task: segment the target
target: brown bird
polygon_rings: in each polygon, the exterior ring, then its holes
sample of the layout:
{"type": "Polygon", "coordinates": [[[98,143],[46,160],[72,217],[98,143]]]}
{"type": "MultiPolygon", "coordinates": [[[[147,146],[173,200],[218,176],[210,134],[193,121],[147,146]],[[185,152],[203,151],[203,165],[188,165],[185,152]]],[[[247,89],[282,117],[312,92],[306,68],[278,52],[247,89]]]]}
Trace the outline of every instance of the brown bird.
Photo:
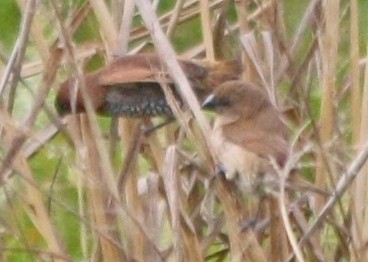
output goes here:
{"type": "MultiPolygon", "coordinates": [[[[288,130],[276,108],[272,105],[267,96],[260,88],[248,82],[242,81],[229,81],[217,87],[214,91],[203,103],[203,108],[215,111],[216,115],[211,137],[215,149],[223,166],[226,177],[231,180],[238,173],[240,180],[240,190],[248,192],[257,189],[257,181],[265,174],[273,175],[275,171],[269,159],[273,158],[281,167],[286,163],[289,153],[288,130]]],[[[279,210],[278,199],[273,197],[265,198],[265,194],[252,195],[254,207],[258,206],[255,211],[254,217],[250,219],[252,225],[260,218],[269,217],[270,221],[270,237],[272,261],[286,261],[289,254],[287,237],[279,210]],[[270,204],[262,205],[265,200],[270,204]]],[[[246,229],[248,221],[241,227],[246,229]]]]}
{"type": "Polygon", "coordinates": [[[214,111],[216,116],[211,137],[220,159],[225,168],[227,178],[233,178],[237,173],[248,176],[253,176],[260,172],[267,172],[272,170],[272,166],[269,159],[273,157],[280,166],[284,165],[288,157],[289,151],[289,140],[288,129],[281,119],[280,114],[274,106],[272,105],[267,96],[260,88],[248,82],[242,81],[229,81],[217,87],[214,91],[204,102],[202,108],[214,111]]]}
{"type": "MultiPolygon", "coordinates": [[[[174,81],[170,78],[164,64],[158,56],[153,54],[139,54],[120,57],[96,72],[90,73],[85,75],[85,85],[93,106],[98,114],[110,116],[138,117],[149,116],[172,116],[172,112],[166,101],[164,93],[161,88],[160,83],[168,84],[172,89],[174,96],[180,100],[179,96],[175,89],[174,81]]],[[[206,63],[206,62],[177,59],[180,65],[189,80],[194,91],[201,102],[213,89],[213,88],[225,81],[237,79],[241,71],[241,67],[238,61],[232,61],[217,63],[206,63]]],[[[76,82],[76,78],[70,78],[62,83],[56,97],[55,106],[59,114],[63,115],[72,112],[73,107],[76,113],[85,112],[84,101],[80,90],[79,89],[73,97],[76,82]]]]}

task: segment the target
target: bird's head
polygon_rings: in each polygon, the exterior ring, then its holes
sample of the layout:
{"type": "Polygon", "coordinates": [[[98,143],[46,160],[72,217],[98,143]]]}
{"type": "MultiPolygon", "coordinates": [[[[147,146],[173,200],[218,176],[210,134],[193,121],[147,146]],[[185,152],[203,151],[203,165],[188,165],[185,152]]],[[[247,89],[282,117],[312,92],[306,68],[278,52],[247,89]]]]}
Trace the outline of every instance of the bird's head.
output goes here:
{"type": "Polygon", "coordinates": [[[229,81],[222,84],[217,87],[212,94],[209,95],[202,104],[202,108],[212,111],[220,115],[224,115],[233,116],[250,117],[255,114],[265,106],[271,105],[269,101],[266,94],[258,87],[248,82],[236,80],[237,81],[229,81]]]}

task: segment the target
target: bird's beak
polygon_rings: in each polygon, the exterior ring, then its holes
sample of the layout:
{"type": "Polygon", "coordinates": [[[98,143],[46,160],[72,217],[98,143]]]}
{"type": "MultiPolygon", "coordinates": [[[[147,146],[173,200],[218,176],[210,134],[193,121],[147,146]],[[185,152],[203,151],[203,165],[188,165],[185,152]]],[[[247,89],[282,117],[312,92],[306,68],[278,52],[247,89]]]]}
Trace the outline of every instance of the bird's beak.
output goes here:
{"type": "Polygon", "coordinates": [[[214,110],[215,109],[217,105],[214,94],[212,94],[208,96],[202,104],[201,108],[202,107],[204,109],[210,110],[214,110]]]}

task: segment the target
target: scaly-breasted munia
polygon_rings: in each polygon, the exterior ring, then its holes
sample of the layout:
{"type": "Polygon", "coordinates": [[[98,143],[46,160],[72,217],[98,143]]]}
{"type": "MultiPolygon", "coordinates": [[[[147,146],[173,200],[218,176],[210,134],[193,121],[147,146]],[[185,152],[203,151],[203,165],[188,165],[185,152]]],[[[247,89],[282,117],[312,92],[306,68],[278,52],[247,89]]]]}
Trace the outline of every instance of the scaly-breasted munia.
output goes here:
{"type": "Polygon", "coordinates": [[[276,108],[270,102],[265,92],[258,87],[246,81],[229,81],[217,87],[214,91],[204,102],[202,108],[214,111],[216,115],[211,137],[212,141],[221,161],[225,168],[227,178],[232,178],[237,173],[243,176],[252,176],[260,172],[267,172],[272,170],[272,166],[268,158],[274,158],[279,165],[283,166],[288,158],[289,150],[289,142],[288,129],[281,119],[280,114],[276,108]]]}
{"type": "MultiPolygon", "coordinates": [[[[125,56],[118,58],[98,71],[91,73],[85,75],[85,86],[94,108],[98,114],[112,116],[136,117],[153,116],[172,116],[172,112],[166,101],[164,93],[159,83],[166,83],[171,87],[175,97],[179,98],[173,81],[169,76],[164,64],[158,56],[153,54],[138,54],[125,56]]],[[[213,64],[209,64],[204,62],[178,59],[180,65],[189,80],[194,91],[200,101],[205,97],[218,85],[225,81],[237,79],[241,71],[241,67],[237,61],[231,61],[213,64]]],[[[61,115],[69,113],[75,108],[76,113],[85,111],[84,103],[81,91],[77,91],[74,100],[72,95],[76,82],[75,78],[68,78],[61,86],[57,94],[55,104],[57,110],[61,115]],[[75,106],[71,105],[75,100],[75,106]]]]}
{"type": "MultiPolygon", "coordinates": [[[[265,92],[260,88],[248,82],[242,81],[229,81],[218,86],[210,96],[203,102],[203,108],[211,109],[216,112],[216,116],[211,136],[214,147],[224,168],[225,175],[229,180],[238,174],[240,179],[240,189],[248,192],[257,189],[255,181],[259,180],[257,175],[275,175],[275,170],[269,158],[273,158],[279,166],[284,166],[289,156],[289,140],[288,129],[281,119],[281,115],[275,107],[270,102],[265,92]]],[[[266,200],[263,193],[259,198],[253,197],[254,200],[263,201],[265,200],[270,203],[267,205],[262,205],[258,202],[259,205],[255,214],[257,218],[268,213],[270,220],[270,237],[272,261],[286,261],[289,255],[288,244],[285,228],[281,218],[278,199],[272,196],[266,200]],[[268,208],[268,212],[264,212],[264,207],[268,208]]]]}

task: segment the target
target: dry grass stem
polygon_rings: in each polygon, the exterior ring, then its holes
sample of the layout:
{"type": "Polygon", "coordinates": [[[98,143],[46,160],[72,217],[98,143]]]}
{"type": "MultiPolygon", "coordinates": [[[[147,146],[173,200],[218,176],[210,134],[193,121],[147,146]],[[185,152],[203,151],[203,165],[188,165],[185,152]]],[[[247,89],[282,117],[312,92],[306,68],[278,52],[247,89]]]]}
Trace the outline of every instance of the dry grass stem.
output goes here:
{"type": "MultiPolygon", "coordinates": [[[[309,1],[187,0],[111,0],[51,1],[9,0],[1,6],[4,18],[0,26],[4,33],[0,35],[0,184],[2,188],[0,196],[0,261],[263,261],[368,261],[366,245],[368,237],[367,195],[368,119],[368,75],[367,58],[360,48],[367,45],[367,29],[363,25],[367,3],[363,1],[315,0],[309,1]],[[244,160],[249,165],[267,166],[262,174],[235,174],[232,180],[222,174],[230,175],[232,158],[242,157],[237,154],[219,164],[221,148],[214,148],[213,124],[219,113],[205,112],[200,105],[222,79],[211,70],[227,71],[231,62],[242,61],[242,71],[224,78],[239,78],[253,83],[263,89],[287,126],[282,142],[290,143],[290,152],[285,152],[285,160],[268,162],[267,153],[244,160]],[[139,84],[124,81],[103,83],[105,66],[118,57],[153,52],[163,61],[147,69],[148,74],[158,66],[149,83],[144,79],[138,79],[139,84]],[[129,118],[121,116],[100,115],[116,97],[118,106],[126,108],[125,100],[139,103],[128,106],[138,115],[143,111],[139,104],[148,104],[153,113],[171,108],[169,116],[129,118]],[[70,85],[71,104],[55,102],[61,82],[70,85]],[[193,80],[182,60],[188,60],[193,67],[205,66],[197,72],[200,76],[193,80]],[[150,97],[134,95],[150,88],[150,97]],[[69,115],[57,115],[69,106],[73,112],[69,115]],[[91,86],[92,72],[99,69],[95,82],[91,86]],[[265,158],[261,165],[258,157],[265,158]]],[[[244,134],[251,135],[252,127],[247,127],[236,135],[225,138],[232,142],[223,147],[224,154],[244,134]]],[[[141,71],[138,58],[132,65],[132,74],[141,71]]],[[[281,142],[272,140],[272,147],[278,148],[281,142]]],[[[280,131],[263,129],[267,135],[280,131]]],[[[249,140],[243,148],[251,150],[249,140]]],[[[268,119],[270,125],[277,119],[268,119]]]]}
{"type": "MultiPolygon", "coordinates": [[[[322,72],[323,70],[322,79],[322,91],[321,114],[320,121],[321,125],[319,134],[322,148],[325,149],[328,142],[332,137],[333,123],[334,113],[333,102],[335,90],[336,89],[335,80],[339,38],[339,25],[340,21],[339,17],[340,5],[340,1],[335,1],[327,1],[324,6],[325,26],[325,32],[322,41],[323,63],[322,72]]],[[[326,185],[328,174],[325,163],[326,159],[322,155],[322,151],[318,155],[316,170],[316,185],[323,189],[326,185]]],[[[317,202],[317,208],[319,211],[324,204],[324,200],[322,197],[318,197],[317,202]]]]}
{"type": "Polygon", "coordinates": [[[104,1],[100,0],[90,0],[89,3],[90,3],[97,18],[101,27],[104,39],[106,40],[108,53],[110,52],[114,52],[118,50],[117,41],[118,37],[117,30],[114,23],[111,15],[104,1]]]}
{"type": "Polygon", "coordinates": [[[215,59],[215,55],[213,37],[211,27],[211,20],[209,10],[209,0],[199,0],[200,2],[201,17],[202,27],[203,36],[205,47],[206,52],[206,56],[210,61],[214,61],[215,59]]]}

